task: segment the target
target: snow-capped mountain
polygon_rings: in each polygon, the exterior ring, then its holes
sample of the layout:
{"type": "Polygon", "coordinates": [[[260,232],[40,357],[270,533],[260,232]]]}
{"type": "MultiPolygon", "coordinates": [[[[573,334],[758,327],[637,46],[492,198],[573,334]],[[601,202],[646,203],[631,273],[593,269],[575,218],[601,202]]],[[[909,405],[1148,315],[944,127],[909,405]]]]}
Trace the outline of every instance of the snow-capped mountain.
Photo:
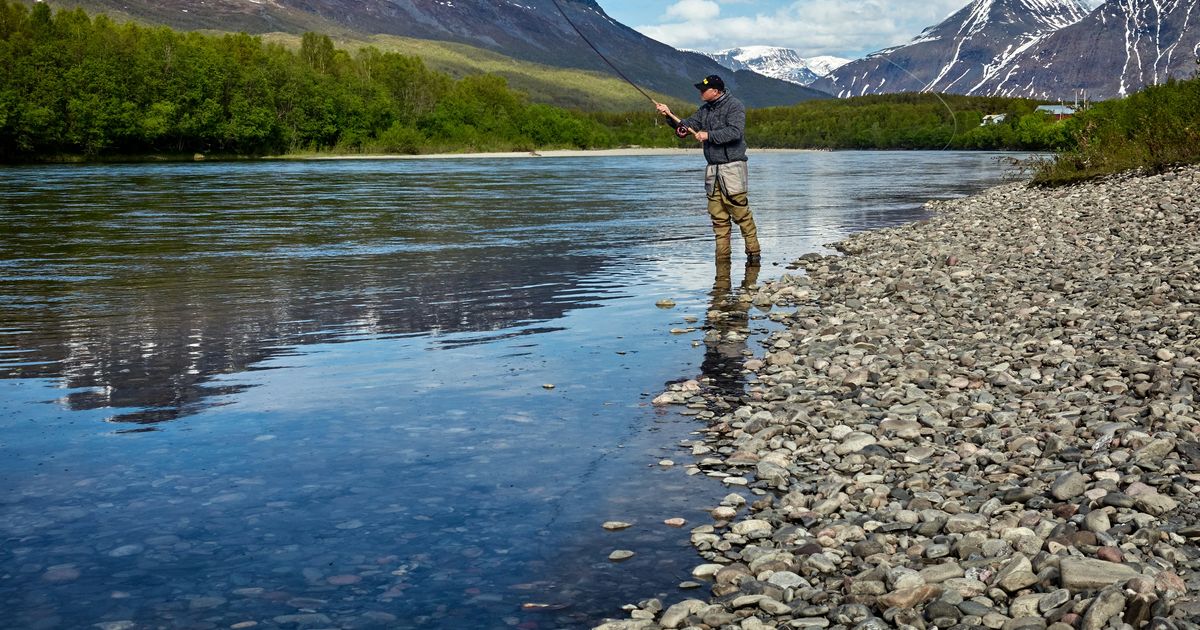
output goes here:
{"type": "Polygon", "coordinates": [[[1089,13],[1079,0],[977,0],[905,45],[880,51],[845,65],[811,85],[839,96],[910,91],[929,91],[1071,100],[1081,96],[1095,100],[1124,96],[1143,87],[1195,74],[1200,53],[1200,4],[1195,0],[1107,0],[1101,3],[1087,0],[1095,9],[1089,13]]]}
{"type": "Polygon", "coordinates": [[[1144,86],[1163,83],[1169,78],[1186,78],[1197,72],[1200,55],[1200,8],[1195,0],[1108,0],[1083,20],[1050,35],[1038,44],[1014,56],[1002,69],[980,84],[979,89],[983,93],[1055,99],[1069,99],[1081,93],[1091,99],[1104,99],[1128,95],[1144,86]]]}
{"type": "MultiPolygon", "coordinates": [[[[1036,49],[1051,35],[1084,19],[1087,15],[1086,7],[1078,0],[975,0],[942,22],[927,29],[908,44],[880,51],[840,67],[812,86],[842,97],[872,94],[911,91],[928,91],[979,94],[989,93],[984,86],[1011,69],[1014,60],[1030,49],[1036,49]]],[[[1087,64],[1091,60],[1083,58],[1076,63],[1087,64]]],[[[1127,2],[1138,0],[1109,0],[1127,2]]]]}
{"type": "Polygon", "coordinates": [[[808,85],[851,60],[830,56],[802,57],[797,51],[785,48],[766,46],[748,46],[707,53],[703,53],[725,67],[735,70],[748,70],[770,77],[802,85],[808,85]]]}

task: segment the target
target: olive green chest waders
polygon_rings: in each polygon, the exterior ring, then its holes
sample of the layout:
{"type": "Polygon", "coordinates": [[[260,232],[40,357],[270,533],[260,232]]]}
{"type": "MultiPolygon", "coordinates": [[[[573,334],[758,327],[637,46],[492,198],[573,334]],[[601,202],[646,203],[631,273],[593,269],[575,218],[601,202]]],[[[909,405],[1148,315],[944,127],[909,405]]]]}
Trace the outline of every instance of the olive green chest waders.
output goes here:
{"type": "Polygon", "coordinates": [[[735,161],[723,164],[711,164],[706,167],[705,182],[709,211],[716,242],[716,255],[718,259],[729,258],[731,254],[731,223],[737,223],[744,241],[745,251],[748,256],[757,256],[760,252],[756,226],[748,202],[748,170],[746,161],[735,161]]]}

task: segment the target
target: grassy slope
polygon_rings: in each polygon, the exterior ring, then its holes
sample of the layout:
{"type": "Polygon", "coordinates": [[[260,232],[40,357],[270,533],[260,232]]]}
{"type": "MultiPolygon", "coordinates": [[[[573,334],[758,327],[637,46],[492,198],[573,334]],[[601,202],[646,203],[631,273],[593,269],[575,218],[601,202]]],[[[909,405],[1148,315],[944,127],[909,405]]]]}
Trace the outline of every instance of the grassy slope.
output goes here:
{"type": "MultiPolygon", "coordinates": [[[[342,37],[335,39],[335,46],[352,51],[370,45],[380,50],[420,57],[427,67],[457,78],[469,75],[492,74],[503,76],[511,87],[528,95],[531,101],[584,111],[624,112],[629,111],[652,111],[653,107],[645,97],[620,78],[582,70],[555,67],[517,60],[488,50],[463,44],[383,35],[376,35],[366,39],[342,37]]],[[[277,32],[262,35],[263,40],[298,49],[301,39],[298,35],[277,32]]],[[[642,88],[652,97],[677,109],[685,109],[697,105],[642,88]]]]}
{"type": "MultiPolygon", "coordinates": [[[[581,70],[554,67],[521,61],[479,48],[461,44],[378,35],[371,37],[369,44],[381,49],[421,57],[430,68],[458,77],[470,74],[488,73],[504,76],[511,87],[527,94],[535,102],[588,111],[628,111],[652,109],[651,105],[642,94],[619,77],[581,70]]],[[[683,104],[673,97],[652,92],[643,87],[654,99],[677,106],[683,104]]],[[[344,42],[348,48],[353,42],[344,42]]]]}
{"type": "MultiPolygon", "coordinates": [[[[463,44],[383,35],[361,35],[337,24],[302,12],[292,12],[288,24],[326,34],[334,39],[338,47],[352,50],[369,45],[384,50],[420,57],[430,68],[458,78],[466,75],[491,73],[505,77],[512,88],[527,94],[533,102],[586,111],[624,112],[652,109],[652,105],[636,90],[615,75],[549,66],[519,60],[484,49],[463,44]]],[[[92,14],[103,12],[119,22],[131,21],[148,26],[160,25],[161,15],[136,16],[121,10],[121,0],[49,0],[53,8],[82,8],[92,14]]],[[[262,35],[264,41],[273,41],[298,49],[301,36],[290,33],[274,32],[262,35]]],[[[210,34],[219,35],[227,32],[213,23],[198,19],[191,28],[210,34]]],[[[676,109],[686,109],[689,104],[674,98],[642,88],[654,98],[670,104],[676,109]]],[[[33,5],[33,1],[18,0],[33,5]]]]}

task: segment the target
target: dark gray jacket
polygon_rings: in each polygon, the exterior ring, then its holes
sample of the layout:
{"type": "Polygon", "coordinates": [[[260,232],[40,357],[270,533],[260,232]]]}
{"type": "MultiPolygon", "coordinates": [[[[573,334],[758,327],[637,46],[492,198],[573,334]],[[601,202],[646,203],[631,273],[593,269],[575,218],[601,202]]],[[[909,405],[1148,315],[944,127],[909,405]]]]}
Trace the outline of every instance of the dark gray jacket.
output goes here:
{"type": "Polygon", "coordinates": [[[710,138],[703,143],[703,150],[705,158],[709,164],[723,164],[738,161],[747,161],[747,147],[744,137],[746,115],[744,104],[727,92],[714,101],[704,103],[697,112],[679,123],[698,131],[707,131],[710,138]]]}

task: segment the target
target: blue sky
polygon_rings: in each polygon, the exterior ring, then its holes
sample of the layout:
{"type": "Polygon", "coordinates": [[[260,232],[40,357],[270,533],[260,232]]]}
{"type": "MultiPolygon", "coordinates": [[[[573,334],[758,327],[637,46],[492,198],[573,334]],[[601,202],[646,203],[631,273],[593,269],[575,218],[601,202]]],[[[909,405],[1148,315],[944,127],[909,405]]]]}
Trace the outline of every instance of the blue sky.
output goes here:
{"type": "MultiPolygon", "coordinates": [[[[796,49],[804,56],[831,55],[854,59],[876,50],[908,42],[927,27],[936,24],[968,4],[968,0],[604,0],[597,1],[611,17],[657,40],[678,48],[711,51],[748,45],[769,45],[796,49]]],[[[1086,6],[1096,6],[1100,0],[1083,0],[1086,6]]]]}

